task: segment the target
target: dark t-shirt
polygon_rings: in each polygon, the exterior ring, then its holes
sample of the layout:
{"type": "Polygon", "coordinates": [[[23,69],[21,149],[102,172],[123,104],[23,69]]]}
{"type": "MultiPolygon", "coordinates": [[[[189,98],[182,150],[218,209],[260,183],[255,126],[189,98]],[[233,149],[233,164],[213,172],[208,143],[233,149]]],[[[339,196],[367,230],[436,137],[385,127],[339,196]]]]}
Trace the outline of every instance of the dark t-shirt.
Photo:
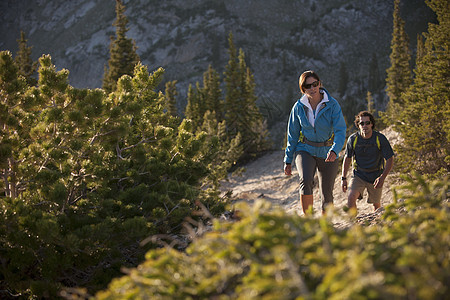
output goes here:
{"type": "Polygon", "coordinates": [[[353,170],[354,175],[368,182],[372,183],[383,173],[383,168],[379,168],[380,166],[384,166],[384,161],[395,155],[390,144],[386,137],[382,134],[374,130],[372,136],[368,139],[364,139],[358,132],[353,134],[348,138],[345,151],[346,156],[350,158],[353,156],[358,168],[353,170]],[[356,136],[358,136],[354,150],[353,146],[356,136]],[[376,138],[377,136],[380,144],[380,148],[378,147],[376,138]]]}

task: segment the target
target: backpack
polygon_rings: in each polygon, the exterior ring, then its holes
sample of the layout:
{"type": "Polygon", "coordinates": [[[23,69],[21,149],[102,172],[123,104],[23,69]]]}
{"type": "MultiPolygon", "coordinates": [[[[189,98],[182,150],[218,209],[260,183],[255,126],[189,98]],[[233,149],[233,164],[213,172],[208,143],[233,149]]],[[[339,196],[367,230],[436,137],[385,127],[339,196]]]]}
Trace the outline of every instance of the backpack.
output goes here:
{"type": "MultiPolygon", "coordinates": [[[[365,169],[358,166],[354,157],[353,161],[353,168],[356,170],[360,170],[366,172],[372,172],[385,169],[384,168],[384,160],[381,156],[381,162],[378,163],[378,167],[377,168],[369,169],[365,169]]],[[[381,151],[381,144],[379,139],[379,135],[374,131],[374,133],[376,136],[376,144],[378,148],[379,151],[381,151]]],[[[360,134],[356,134],[355,138],[352,145],[355,152],[358,136],[360,134]]]]}

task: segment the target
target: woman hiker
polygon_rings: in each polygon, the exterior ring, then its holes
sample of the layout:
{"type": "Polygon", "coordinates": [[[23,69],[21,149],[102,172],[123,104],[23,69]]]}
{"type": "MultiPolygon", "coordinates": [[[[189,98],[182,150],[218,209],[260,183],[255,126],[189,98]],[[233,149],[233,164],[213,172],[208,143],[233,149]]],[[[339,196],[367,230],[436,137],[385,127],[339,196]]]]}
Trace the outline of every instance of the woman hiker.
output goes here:
{"type": "Polygon", "coordinates": [[[313,204],[313,182],[316,169],[318,170],[319,184],[322,201],[322,213],[325,213],[326,206],[333,203],[333,189],[339,166],[338,155],[344,145],[346,137],[346,124],[339,103],[322,86],[319,76],[313,71],[309,70],[301,74],[299,81],[299,86],[303,96],[294,104],[289,117],[287,132],[287,143],[284,160],[284,171],[286,175],[292,175],[291,163],[295,160],[296,167],[299,173],[300,183],[300,201],[305,215],[313,204]]]}

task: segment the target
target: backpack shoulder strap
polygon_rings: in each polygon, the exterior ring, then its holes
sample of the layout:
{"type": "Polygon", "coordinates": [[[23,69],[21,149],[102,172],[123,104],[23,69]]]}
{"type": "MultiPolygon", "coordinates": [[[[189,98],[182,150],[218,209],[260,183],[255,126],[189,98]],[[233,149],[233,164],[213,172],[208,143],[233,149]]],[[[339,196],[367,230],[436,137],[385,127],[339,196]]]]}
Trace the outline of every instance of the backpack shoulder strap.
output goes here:
{"type": "MultiPolygon", "coordinates": [[[[381,150],[381,144],[380,142],[378,133],[374,131],[374,132],[376,136],[376,143],[379,150],[381,150]]],[[[358,134],[357,133],[354,140],[353,141],[353,145],[352,143],[353,149],[355,149],[357,142],[358,138],[358,134]]]]}
{"type": "MultiPolygon", "coordinates": [[[[357,134],[356,132],[355,137],[352,144],[354,153],[355,153],[356,146],[358,138],[358,132],[357,134]]],[[[357,169],[358,166],[357,165],[355,156],[354,154],[352,160],[353,168],[356,169],[357,169]]]]}
{"type": "Polygon", "coordinates": [[[353,149],[355,149],[357,142],[358,137],[358,133],[356,133],[355,138],[352,145],[353,147],[353,149]]]}
{"type": "Polygon", "coordinates": [[[381,150],[381,145],[379,137],[379,135],[378,131],[374,131],[374,133],[376,136],[376,143],[379,150],[381,150]]]}

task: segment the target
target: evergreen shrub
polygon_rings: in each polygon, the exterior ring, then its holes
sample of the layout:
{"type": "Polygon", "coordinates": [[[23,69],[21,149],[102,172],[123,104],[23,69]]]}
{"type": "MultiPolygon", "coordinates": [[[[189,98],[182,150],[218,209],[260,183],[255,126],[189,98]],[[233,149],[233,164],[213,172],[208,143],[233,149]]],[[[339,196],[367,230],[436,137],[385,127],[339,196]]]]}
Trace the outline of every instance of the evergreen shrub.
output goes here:
{"type": "Polygon", "coordinates": [[[228,198],[219,199],[218,186],[210,181],[218,182],[225,173],[211,170],[213,162],[222,170],[221,164],[217,164],[217,142],[201,131],[193,133],[189,120],[179,123],[178,119],[165,112],[164,95],[156,90],[165,70],[159,69],[150,74],[142,64],[137,65],[132,76],[124,75],[118,81],[116,90],[108,95],[102,90],[78,90],[68,84],[68,70],[57,71],[47,54],[40,59],[38,88],[27,86],[9,52],[0,52],[0,87],[2,114],[9,123],[1,125],[0,150],[3,194],[0,199],[0,298],[16,295],[26,298],[56,298],[61,288],[84,287],[90,294],[104,288],[111,279],[120,275],[122,267],[133,268],[144,259],[144,255],[154,244],[141,244],[148,236],[180,234],[182,222],[187,218],[199,221],[199,206],[205,206],[215,215],[222,213],[228,198]]]}
{"type": "Polygon", "coordinates": [[[383,216],[376,225],[368,226],[355,224],[345,229],[337,229],[331,222],[332,216],[316,219],[287,214],[281,209],[261,200],[252,205],[241,203],[237,206],[241,219],[236,222],[214,221],[214,230],[193,242],[183,253],[168,247],[149,251],[146,255],[146,261],[137,268],[128,270],[126,276],[113,280],[108,289],[97,294],[96,299],[327,299],[443,299],[449,294],[450,267],[450,256],[449,185],[447,179],[428,184],[420,175],[408,179],[408,184],[397,189],[395,202],[387,207],[383,216]]]}

